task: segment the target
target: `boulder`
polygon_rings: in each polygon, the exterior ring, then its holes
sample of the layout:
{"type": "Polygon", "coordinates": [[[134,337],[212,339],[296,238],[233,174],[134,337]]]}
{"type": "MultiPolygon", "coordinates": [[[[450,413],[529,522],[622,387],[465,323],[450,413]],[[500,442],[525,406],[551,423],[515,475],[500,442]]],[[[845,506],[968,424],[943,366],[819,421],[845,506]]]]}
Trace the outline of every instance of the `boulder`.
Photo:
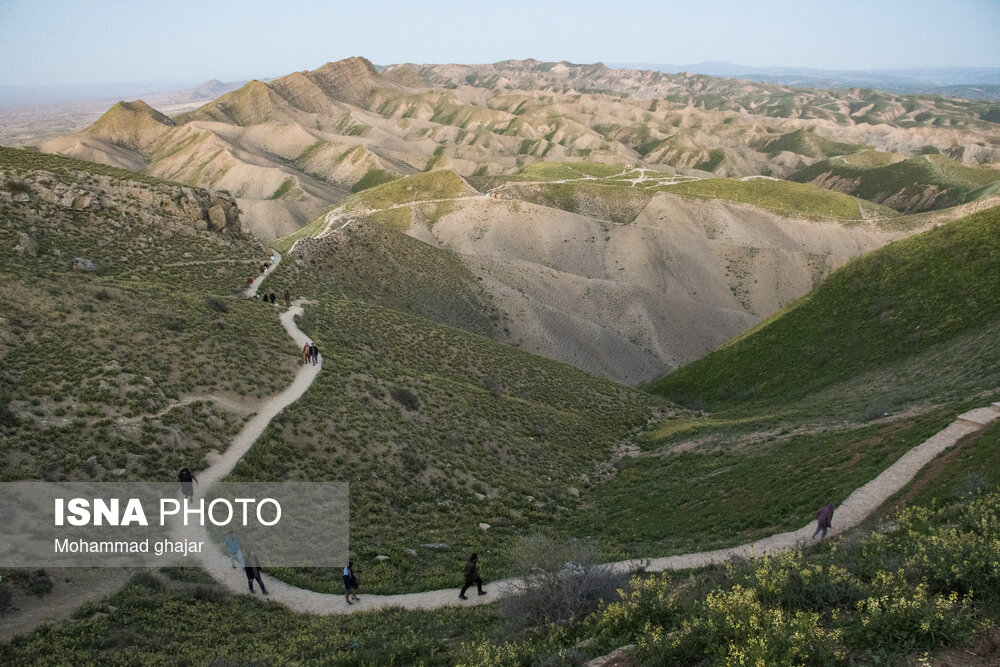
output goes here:
{"type": "Polygon", "coordinates": [[[227,225],[227,219],[225,210],[221,204],[217,204],[209,208],[207,215],[208,230],[217,232],[225,230],[227,225]]]}
{"type": "Polygon", "coordinates": [[[16,246],[15,250],[20,253],[25,253],[32,256],[37,256],[38,250],[38,245],[36,240],[24,232],[17,232],[19,239],[18,245],[16,246]]]}
{"type": "Polygon", "coordinates": [[[97,271],[98,267],[96,262],[90,259],[79,257],[74,258],[73,269],[78,271],[91,272],[97,271]]]}
{"type": "Polygon", "coordinates": [[[94,200],[92,196],[87,194],[79,194],[73,199],[72,206],[73,210],[79,211],[88,209],[92,207],[94,200]]]}

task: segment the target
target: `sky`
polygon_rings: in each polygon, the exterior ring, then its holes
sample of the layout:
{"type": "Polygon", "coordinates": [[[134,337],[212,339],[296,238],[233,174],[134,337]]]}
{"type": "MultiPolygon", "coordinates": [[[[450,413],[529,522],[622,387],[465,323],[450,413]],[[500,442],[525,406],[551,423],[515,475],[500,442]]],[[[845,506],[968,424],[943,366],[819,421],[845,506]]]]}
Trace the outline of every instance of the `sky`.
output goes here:
{"type": "Polygon", "coordinates": [[[752,66],[785,66],[827,69],[868,69],[934,67],[1000,67],[1000,0],[642,0],[506,0],[499,2],[432,0],[354,0],[350,2],[311,0],[0,0],[0,86],[77,86],[146,81],[201,81],[213,78],[229,81],[278,76],[359,54],[380,65],[404,62],[433,63],[483,63],[515,58],[580,62],[689,64],[707,61],[725,61],[752,66]]]}

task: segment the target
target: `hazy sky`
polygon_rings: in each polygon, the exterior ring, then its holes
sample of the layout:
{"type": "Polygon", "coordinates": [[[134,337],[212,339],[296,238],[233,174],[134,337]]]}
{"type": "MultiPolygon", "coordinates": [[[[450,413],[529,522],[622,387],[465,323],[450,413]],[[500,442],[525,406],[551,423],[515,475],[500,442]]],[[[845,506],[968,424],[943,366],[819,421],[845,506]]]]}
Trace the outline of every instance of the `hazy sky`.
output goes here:
{"type": "Polygon", "coordinates": [[[0,85],[81,85],[154,80],[231,80],[282,75],[353,55],[362,55],[379,65],[401,62],[492,62],[509,58],[617,63],[627,62],[685,64],[718,59],[754,66],[776,65],[839,69],[970,66],[1000,66],[1000,0],[687,0],[679,1],[594,0],[413,1],[227,0],[0,0],[0,85]]]}

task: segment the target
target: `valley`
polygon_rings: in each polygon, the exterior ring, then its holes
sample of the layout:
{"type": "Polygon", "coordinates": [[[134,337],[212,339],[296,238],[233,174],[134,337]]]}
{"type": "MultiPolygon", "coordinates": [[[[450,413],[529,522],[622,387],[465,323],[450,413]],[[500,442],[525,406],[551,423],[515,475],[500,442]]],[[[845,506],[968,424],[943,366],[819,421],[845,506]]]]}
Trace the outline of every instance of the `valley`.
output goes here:
{"type": "Polygon", "coordinates": [[[359,56],[241,87],[174,115],[140,100],[118,102],[86,129],[42,142],[38,151],[0,147],[0,277],[0,453],[5,481],[172,481],[184,466],[210,481],[349,482],[350,552],[363,582],[361,599],[346,606],[340,568],[264,567],[270,599],[251,599],[240,572],[218,548],[196,566],[149,569],[80,597],[38,628],[47,573],[3,569],[0,662],[157,663],[210,647],[215,663],[579,664],[621,650],[633,664],[722,664],[753,656],[764,664],[900,662],[988,633],[1000,617],[996,547],[1000,299],[1000,132],[994,103],[858,89],[818,90],[680,74],[525,60],[479,65],[375,65],[359,56]],[[462,563],[478,552],[489,595],[459,602],[462,563]],[[838,508],[830,539],[810,541],[815,510],[830,501],[838,508]],[[301,345],[313,340],[323,353],[320,365],[301,363],[301,345]],[[570,593],[543,610],[538,602],[557,589],[570,593]]]}

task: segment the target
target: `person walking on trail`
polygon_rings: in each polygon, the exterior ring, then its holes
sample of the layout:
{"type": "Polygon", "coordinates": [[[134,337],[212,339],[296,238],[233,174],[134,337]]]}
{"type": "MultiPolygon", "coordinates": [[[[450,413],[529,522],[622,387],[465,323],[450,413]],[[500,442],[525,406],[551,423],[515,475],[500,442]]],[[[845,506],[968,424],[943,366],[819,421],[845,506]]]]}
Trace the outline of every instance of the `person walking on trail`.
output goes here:
{"type": "Polygon", "coordinates": [[[817,535],[821,533],[821,539],[825,538],[829,529],[831,528],[835,506],[832,502],[820,508],[816,513],[817,525],[816,531],[813,533],[812,538],[815,539],[817,535]]]}
{"type": "Polygon", "coordinates": [[[182,494],[187,500],[193,499],[193,494],[194,494],[192,482],[199,483],[196,477],[187,467],[183,467],[178,474],[178,480],[180,483],[182,494]]]}
{"type": "Polygon", "coordinates": [[[251,286],[254,280],[254,278],[253,276],[249,276],[247,279],[247,285],[250,286],[251,286]]]}
{"type": "Polygon", "coordinates": [[[269,294],[269,299],[271,304],[274,305],[276,301],[276,297],[274,293],[273,292],[269,294]]]}
{"type": "Polygon", "coordinates": [[[254,579],[258,582],[261,590],[264,595],[268,595],[261,576],[261,568],[259,560],[255,552],[249,551],[246,556],[244,567],[248,582],[249,591],[254,593],[254,579]]]}
{"type": "Polygon", "coordinates": [[[313,342],[310,347],[310,354],[313,366],[318,363],[319,355],[318,346],[313,342]]]}
{"type": "Polygon", "coordinates": [[[355,601],[359,600],[358,592],[359,588],[359,584],[353,570],[353,561],[349,561],[348,565],[343,569],[343,581],[345,592],[345,600],[349,606],[352,604],[351,600],[352,596],[355,601]]]}
{"type": "Polygon", "coordinates": [[[260,274],[263,275],[266,273],[267,267],[266,265],[261,265],[260,270],[260,274]]]}
{"type": "Polygon", "coordinates": [[[304,363],[308,363],[311,358],[311,352],[312,346],[311,342],[305,344],[303,348],[302,353],[304,363]]]}
{"type": "Polygon", "coordinates": [[[473,553],[466,563],[464,571],[465,582],[458,597],[463,600],[468,599],[465,594],[466,590],[475,584],[479,595],[485,595],[487,592],[482,588],[483,582],[478,572],[478,553],[473,553]]]}
{"type": "Polygon", "coordinates": [[[239,543],[239,535],[234,531],[230,530],[225,539],[225,545],[231,561],[232,568],[237,568],[236,562],[238,561],[241,567],[245,567],[245,564],[243,556],[239,543]]]}
{"type": "Polygon", "coordinates": [[[287,289],[284,293],[284,304],[286,308],[289,307],[291,299],[290,298],[290,293],[287,289]]]}

